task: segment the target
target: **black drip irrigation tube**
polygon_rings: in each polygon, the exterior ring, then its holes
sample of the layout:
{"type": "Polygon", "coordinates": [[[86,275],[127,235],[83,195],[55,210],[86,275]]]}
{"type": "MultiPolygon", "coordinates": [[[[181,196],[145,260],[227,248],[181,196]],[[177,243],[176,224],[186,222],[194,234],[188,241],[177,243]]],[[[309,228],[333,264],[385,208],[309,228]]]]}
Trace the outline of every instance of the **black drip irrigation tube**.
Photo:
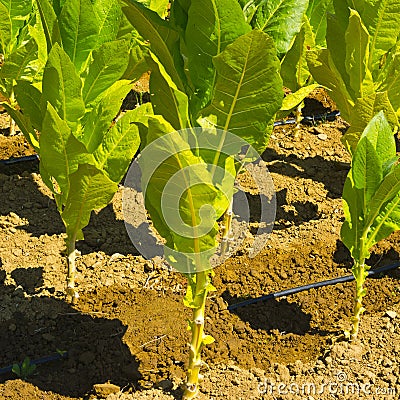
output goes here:
{"type": "MultiPolygon", "coordinates": [[[[335,118],[340,115],[340,111],[334,111],[329,113],[310,116],[306,116],[299,122],[304,123],[313,123],[319,121],[331,120],[335,118]]],[[[35,154],[35,155],[12,158],[5,160],[0,160],[0,165],[10,165],[15,164],[20,162],[24,162],[35,161],[39,159],[39,156],[35,154]]],[[[274,127],[279,126],[288,125],[297,123],[296,119],[288,119],[286,120],[274,121],[274,127]]]]}
{"type": "MultiPolygon", "coordinates": [[[[311,289],[315,289],[321,287],[352,281],[355,279],[353,275],[348,275],[336,278],[293,288],[281,291],[266,295],[256,298],[249,299],[235,304],[230,305],[226,308],[230,311],[234,310],[238,308],[253,304],[260,302],[294,294],[311,289]]],[[[368,271],[367,277],[372,277],[391,270],[395,269],[400,266],[400,262],[399,262],[368,271]]]]}
{"type": "MultiPolygon", "coordinates": [[[[33,360],[30,360],[30,365],[38,365],[67,358],[68,354],[67,352],[61,352],[59,353],[50,355],[37,359],[33,360]]],[[[13,365],[9,365],[9,366],[2,368],[0,368],[0,375],[12,372],[13,365]]],[[[17,364],[21,367],[22,363],[17,364]]]]}
{"type": "Polygon", "coordinates": [[[15,164],[20,162],[24,162],[35,161],[39,159],[38,155],[36,154],[34,154],[34,155],[18,157],[16,158],[12,158],[5,160],[0,160],[0,165],[10,165],[15,164]]]}

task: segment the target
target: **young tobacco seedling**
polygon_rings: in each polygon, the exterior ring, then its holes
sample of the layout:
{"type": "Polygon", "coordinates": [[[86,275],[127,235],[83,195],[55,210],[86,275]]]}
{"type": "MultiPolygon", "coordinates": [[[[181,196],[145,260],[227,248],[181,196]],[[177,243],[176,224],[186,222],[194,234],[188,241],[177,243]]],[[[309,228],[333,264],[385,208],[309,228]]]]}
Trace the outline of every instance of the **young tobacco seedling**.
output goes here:
{"type": "Polygon", "coordinates": [[[345,218],[341,231],[341,237],[343,242],[350,251],[354,262],[352,270],[356,283],[356,291],[353,315],[351,319],[352,324],[351,331],[347,333],[351,341],[356,340],[359,329],[360,317],[364,310],[362,303],[363,297],[367,294],[364,285],[369,267],[365,262],[369,258],[371,247],[395,231],[400,229],[400,166],[397,158],[395,140],[392,129],[382,110],[369,123],[362,134],[353,154],[351,168],[346,179],[343,191],[343,203],[345,218]]]}
{"type": "Polygon", "coordinates": [[[17,363],[13,364],[12,368],[12,372],[22,379],[25,380],[34,373],[37,367],[35,364],[31,364],[30,358],[26,357],[21,364],[17,364],[17,363]]]}
{"type": "Polygon", "coordinates": [[[310,70],[315,80],[329,90],[331,96],[336,103],[344,119],[351,125],[342,140],[349,151],[353,152],[362,133],[368,123],[374,115],[383,110],[388,120],[393,127],[399,127],[400,105],[400,76],[398,72],[400,67],[400,26],[397,20],[400,10],[400,1],[374,0],[353,1],[333,0],[335,13],[328,16],[326,37],[327,49],[311,51],[307,53],[307,59],[310,70]]]}
{"type": "Polygon", "coordinates": [[[132,123],[151,111],[148,104],[120,115],[120,109],[123,100],[132,87],[132,81],[139,78],[143,71],[142,65],[143,55],[142,47],[132,34],[128,21],[124,18],[117,0],[97,0],[93,3],[89,0],[66,0],[60,9],[54,10],[48,0],[37,0],[46,37],[48,53],[41,88],[19,80],[15,89],[16,97],[23,112],[14,111],[13,115],[23,122],[20,127],[33,136],[36,128],[40,133],[38,147],[40,154],[40,170],[43,181],[52,191],[59,211],[66,228],[66,240],[68,272],[67,277],[67,296],[72,303],[78,296],[75,286],[75,275],[76,241],[83,239],[82,229],[88,224],[92,210],[102,209],[110,202],[140,143],[138,128],[132,123]],[[130,79],[121,79],[128,74],[130,79]]]}
{"type": "Polygon", "coordinates": [[[148,118],[148,132],[142,138],[143,148],[139,162],[142,172],[142,186],[145,197],[145,205],[158,232],[165,239],[164,256],[168,262],[188,278],[188,287],[184,303],[194,311],[189,325],[192,335],[190,346],[186,387],[183,399],[193,399],[199,392],[202,348],[214,340],[204,333],[205,309],[207,294],[214,289],[211,283],[212,269],[210,260],[218,248],[218,235],[226,242],[229,230],[234,178],[236,174],[235,159],[243,141],[260,152],[265,149],[272,127],[274,118],[282,103],[282,81],[279,75],[279,63],[273,41],[266,33],[251,29],[237,0],[171,1],[170,20],[165,20],[136,1],[125,0],[123,10],[132,24],[149,43],[150,53],[148,64],[151,70],[150,87],[154,116],[148,118]],[[229,143],[228,132],[236,135],[236,142],[229,143]],[[224,220],[220,233],[217,221],[222,216],[224,220]],[[158,156],[163,162],[158,165],[155,161],[158,156]]]}

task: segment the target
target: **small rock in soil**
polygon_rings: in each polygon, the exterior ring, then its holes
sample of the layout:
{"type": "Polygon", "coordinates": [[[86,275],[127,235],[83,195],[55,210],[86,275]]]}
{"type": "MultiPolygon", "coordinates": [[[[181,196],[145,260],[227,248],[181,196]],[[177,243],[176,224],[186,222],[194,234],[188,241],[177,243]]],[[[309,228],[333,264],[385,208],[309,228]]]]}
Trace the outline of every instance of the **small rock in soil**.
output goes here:
{"type": "Polygon", "coordinates": [[[328,139],[328,136],[326,134],[322,133],[320,134],[317,135],[317,136],[320,140],[324,141],[328,139]]]}
{"type": "Polygon", "coordinates": [[[385,316],[387,316],[392,319],[395,319],[397,317],[397,313],[394,311],[388,310],[385,312],[385,316]]]}
{"type": "Polygon", "coordinates": [[[103,384],[95,384],[93,387],[94,394],[99,398],[105,399],[107,396],[120,392],[120,387],[116,385],[109,383],[105,383],[103,384]]]}

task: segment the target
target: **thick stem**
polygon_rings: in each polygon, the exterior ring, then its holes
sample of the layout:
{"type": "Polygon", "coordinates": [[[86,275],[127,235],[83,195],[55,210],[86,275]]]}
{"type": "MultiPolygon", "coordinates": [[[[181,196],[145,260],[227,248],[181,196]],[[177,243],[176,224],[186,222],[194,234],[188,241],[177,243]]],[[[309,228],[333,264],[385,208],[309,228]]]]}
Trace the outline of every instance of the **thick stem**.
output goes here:
{"type": "Polygon", "coordinates": [[[79,296],[75,288],[76,259],[75,237],[67,239],[67,262],[68,266],[66,284],[67,282],[66,292],[67,300],[73,304],[79,296]]]}
{"type": "MultiPolygon", "coordinates": [[[[12,117],[10,115],[9,120],[10,128],[9,132],[10,136],[14,136],[16,133],[16,124],[12,117]]],[[[11,107],[15,108],[16,104],[15,97],[13,89],[10,96],[10,103],[11,107]]]]}
{"type": "Polygon", "coordinates": [[[203,346],[204,330],[204,324],[205,306],[207,295],[207,272],[201,272],[196,274],[196,291],[195,296],[200,302],[200,306],[193,309],[193,319],[191,325],[192,336],[189,353],[189,362],[186,387],[182,399],[186,400],[195,398],[199,392],[200,369],[202,364],[201,357],[201,350],[203,346]]]}
{"type": "Polygon", "coordinates": [[[365,260],[359,260],[361,261],[356,261],[352,270],[355,278],[356,284],[356,292],[354,302],[354,307],[353,316],[351,317],[352,327],[350,333],[350,341],[356,341],[358,333],[361,314],[365,311],[364,307],[362,305],[362,300],[366,293],[366,291],[363,286],[367,276],[367,269],[365,265],[365,260]]]}

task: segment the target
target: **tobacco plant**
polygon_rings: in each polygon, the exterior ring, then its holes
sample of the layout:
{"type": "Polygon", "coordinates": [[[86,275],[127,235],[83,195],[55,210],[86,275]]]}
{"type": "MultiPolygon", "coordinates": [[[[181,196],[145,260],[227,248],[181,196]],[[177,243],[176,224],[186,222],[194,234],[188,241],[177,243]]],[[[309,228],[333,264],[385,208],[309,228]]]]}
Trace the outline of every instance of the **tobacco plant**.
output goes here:
{"type": "MultiPolygon", "coordinates": [[[[17,80],[23,80],[32,83],[40,81],[43,67],[45,62],[44,53],[40,50],[44,43],[44,36],[38,21],[38,17],[37,8],[33,6],[32,0],[24,0],[12,1],[0,0],[0,93],[6,100],[5,109],[17,108],[14,90],[17,80]]],[[[15,121],[10,117],[10,135],[15,133],[15,121]]],[[[32,139],[29,135],[27,139],[33,145],[32,139]]]]}
{"type": "Polygon", "coordinates": [[[164,252],[166,260],[179,271],[185,274],[189,282],[184,304],[194,311],[189,325],[192,335],[189,352],[189,361],[184,399],[195,398],[199,391],[202,347],[214,341],[204,330],[206,295],[214,289],[211,283],[212,272],[210,260],[218,247],[218,238],[226,242],[232,215],[233,178],[236,172],[234,155],[245,141],[259,151],[265,149],[272,127],[275,114],[280,108],[283,95],[276,48],[270,36],[259,30],[253,30],[245,20],[242,9],[236,0],[214,0],[198,1],[178,0],[171,2],[169,20],[164,20],[138,2],[125,0],[123,10],[132,24],[149,43],[150,53],[148,64],[151,70],[150,87],[154,116],[148,118],[148,130],[144,138],[140,162],[146,207],[158,232],[165,240],[164,252]],[[228,131],[236,135],[237,143],[226,143],[228,131]],[[213,149],[204,150],[204,143],[214,143],[213,149]],[[223,222],[221,230],[216,222],[221,218],[223,222]],[[155,161],[158,156],[165,161],[159,164],[155,161]],[[176,190],[169,194],[172,182],[176,190]],[[176,131],[180,134],[169,134],[176,131]]]}
{"type": "Polygon", "coordinates": [[[102,208],[110,202],[140,143],[138,127],[131,123],[152,110],[146,105],[122,114],[120,110],[123,100],[132,87],[132,80],[138,79],[142,72],[143,46],[132,34],[132,29],[123,15],[119,4],[114,0],[97,0],[93,3],[89,0],[66,0],[60,9],[55,9],[48,0],[37,0],[47,44],[47,60],[40,89],[25,81],[18,81],[15,89],[16,97],[22,111],[10,110],[27,136],[36,137],[36,130],[40,132],[37,145],[40,155],[40,170],[43,181],[51,189],[66,229],[67,264],[68,268],[66,293],[71,302],[79,296],[75,288],[75,275],[76,241],[84,238],[82,230],[89,222],[91,211],[102,208]],[[129,74],[130,79],[120,79],[129,74]]]}
{"type": "Polygon", "coordinates": [[[341,231],[341,237],[343,242],[350,251],[354,262],[352,270],[356,283],[356,293],[354,303],[354,311],[351,320],[352,324],[351,331],[347,333],[351,341],[356,340],[359,329],[360,317],[364,310],[362,303],[363,298],[366,294],[364,284],[369,268],[365,261],[370,257],[370,249],[377,243],[388,236],[393,232],[400,229],[400,167],[396,153],[396,145],[392,129],[382,110],[371,120],[363,132],[354,151],[350,170],[346,179],[343,191],[343,202],[345,218],[341,231]]]}
{"type": "Polygon", "coordinates": [[[344,143],[350,152],[354,151],[358,140],[365,127],[375,114],[383,110],[389,122],[393,127],[397,128],[399,124],[400,108],[400,76],[399,72],[400,64],[400,26],[397,20],[400,10],[400,3],[396,0],[369,0],[353,1],[333,0],[335,13],[328,16],[326,38],[327,48],[308,52],[308,65],[315,80],[329,90],[331,96],[336,103],[344,119],[349,122],[351,126],[343,138],[344,143]]]}

